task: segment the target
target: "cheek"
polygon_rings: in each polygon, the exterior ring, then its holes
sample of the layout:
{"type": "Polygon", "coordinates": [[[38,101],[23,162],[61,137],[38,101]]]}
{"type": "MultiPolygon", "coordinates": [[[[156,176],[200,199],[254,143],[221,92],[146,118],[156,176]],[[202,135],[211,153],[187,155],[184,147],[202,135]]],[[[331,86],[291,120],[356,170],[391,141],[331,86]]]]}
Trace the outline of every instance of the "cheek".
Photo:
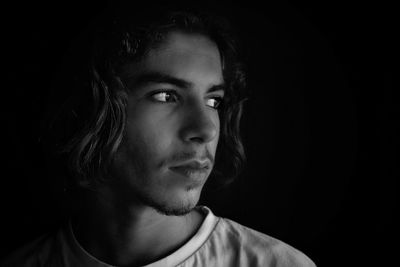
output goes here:
{"type": "Polygon", "coordinates": [[[212,145],[212,147],[214,154],[215,155],[219,141],[220,136],[220,132],[218,128],[218,132],[216,137],[212,145]]]}
{"type": "Polygon", "coordinates": [[[221,115],[218,113],[216,120],[216,124],[215,124],[217,128],[217,130],[216,145],[217,145],[220,140],[221,134],[222,136],[223,120],[221,120],[221,115]]]}
{"type": "Polygon", "coordinates": [[[142,112],[142,116],[130,119],[126,126],[124,139],[131,153],[136,154],[143,155],[143,159],[151,162],[160,158],[165,157],[171,147],[174,135],[174,128],[168,120],[161,119],[155,114],[146,116],[142,112]]]}
{"type": "Polygon", "coordinates": [[[219,140],[221,128],[221,122],[219,113],[217,113],[215,121],[215,123],[217,130],[217,141],[219,140]]]}

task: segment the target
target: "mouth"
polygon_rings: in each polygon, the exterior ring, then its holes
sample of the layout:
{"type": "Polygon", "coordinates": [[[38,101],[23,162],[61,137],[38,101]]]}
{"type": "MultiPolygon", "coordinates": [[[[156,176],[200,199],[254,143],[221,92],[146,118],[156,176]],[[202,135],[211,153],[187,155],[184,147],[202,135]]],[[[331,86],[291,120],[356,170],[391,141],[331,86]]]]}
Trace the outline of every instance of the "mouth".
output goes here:
{"type": "Polygon", "coordinates": [[[169,169],[174,172],[189,178],[197,180],[198,179],[202,179],[207,176],[208,173],[211,168],[211,164],[208,160],[204,161],[192,160],[194,161],[191,161],[185,162],[179,165],[170,167],[169,169]]]}

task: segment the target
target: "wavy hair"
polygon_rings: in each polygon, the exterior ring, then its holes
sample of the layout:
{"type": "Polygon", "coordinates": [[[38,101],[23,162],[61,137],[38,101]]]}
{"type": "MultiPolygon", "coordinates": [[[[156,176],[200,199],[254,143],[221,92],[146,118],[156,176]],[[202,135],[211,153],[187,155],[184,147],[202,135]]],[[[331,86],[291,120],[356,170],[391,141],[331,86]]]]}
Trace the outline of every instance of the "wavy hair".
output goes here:
{"type": "Polygon", "coordinates": [[[192,11],[169,12],[163,9],[156,10],[152,8],[147,12],[141,9],[135,16],[130,12],[124,14],[124,10],[118,9],[117,15],[107,16],[112,19],[98,21],[92,25],[89,50],[90,57],[85,66],[83,74],[74,84],[75,92],[62,107],[64,113],[69,113],[68,126],[64,125],[65,131],[62,140],[57,147],[58,151],[64,158],[71,176],[75,177],[79,185],[86,187],[92,186],[99,182],[104,182],[106,175],[97,175],[106,173],[123,138],[126,121],[126,111],[128,90],[119,77],[122,67],[126,64],[137,61],[146,56],[147,52],[161,44],[168,34],[173,31],[201,34],[209,38],[216,43],[220,52],[226,89],[224,103],[219,112],[221,122],[220,139],[217,150],[215,166],[212,174],[221,185],[229,184],[238,174],[244,162],[245,155],[240,136],[240,120],[243,106],[245,83],[245,75],[236,50],[236,42],[226,21],[222,19],[192,11]]]}

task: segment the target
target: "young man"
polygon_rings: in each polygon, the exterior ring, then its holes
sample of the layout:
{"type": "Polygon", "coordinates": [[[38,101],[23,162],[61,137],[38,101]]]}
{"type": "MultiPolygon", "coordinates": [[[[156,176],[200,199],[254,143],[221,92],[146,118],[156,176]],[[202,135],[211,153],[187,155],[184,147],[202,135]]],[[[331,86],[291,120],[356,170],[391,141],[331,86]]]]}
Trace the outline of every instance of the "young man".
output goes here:
{"type": "Polygon", "coordinates": [[[81,191],[80,209],[70,222],[56,233],[44,236],[18,251],[5,262],[4,266],[232,266],[314,266],[313,262],[302,253],[278,240],[240,225],[230,220],[217,217],[206,207],[197,206],[202,189],[211,172],[234,176],[243,160],[243,151],[238,132],[244,83],[243,74],[237,61],[233,42],[224,26],[210,18],[185,12],[152,11],[134,15],[120,13],[109,23],[101,24],[94,38],[89,69],[90,83],[83,83],[66,109],[77,122],[62,150],[68,158],[70,174],[81,191]]]}

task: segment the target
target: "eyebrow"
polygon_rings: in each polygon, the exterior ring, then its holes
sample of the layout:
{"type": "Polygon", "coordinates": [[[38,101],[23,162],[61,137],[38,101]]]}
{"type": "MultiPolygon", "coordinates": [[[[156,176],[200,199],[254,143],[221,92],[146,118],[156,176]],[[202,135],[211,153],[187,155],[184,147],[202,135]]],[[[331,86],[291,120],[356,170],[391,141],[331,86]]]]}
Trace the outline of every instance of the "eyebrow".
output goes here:
{"type": "MultiPolygon", "coordinates": [[[[132,88],[137,87],[143,86],[147,84],[154,83],[164,83],[173,85],[177,87],[187,89],[195,87],[193,83],[170,75],[158,72],[147,72],[143,73],[138,75],[139,76],[132,77],[132,79],[130,85],[132,88]]],[[[226,87],[224,83],[220,84],[219,84],[211,86],[207,91],[207,93],[218,91],[225,91],[226,87]]]]}

